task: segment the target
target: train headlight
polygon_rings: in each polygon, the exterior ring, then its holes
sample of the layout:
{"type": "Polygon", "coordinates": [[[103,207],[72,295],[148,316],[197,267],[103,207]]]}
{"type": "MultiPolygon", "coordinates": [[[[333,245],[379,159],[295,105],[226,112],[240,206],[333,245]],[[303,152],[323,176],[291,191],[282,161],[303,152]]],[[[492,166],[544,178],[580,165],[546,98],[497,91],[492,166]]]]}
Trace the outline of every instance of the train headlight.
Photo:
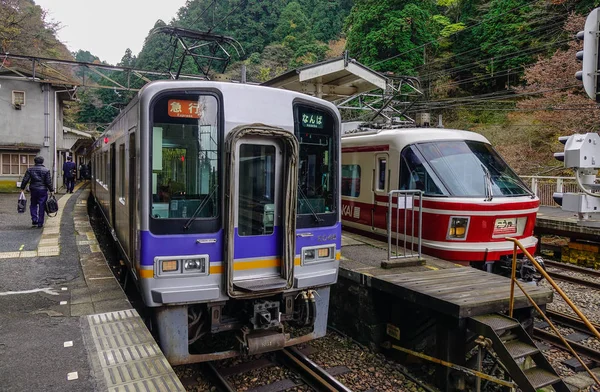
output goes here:
{"type": "Polygon", "coordinates": [[[194,275],[208,275],[209,259],[209,255],[192,255],[188,256],[177,256],[155,257],[155,272],[158,277],[164,276],[165,277],[171,277],[194,275]]]}
{"type": "Polygon", "coordinates": [[[184,263],[184,272],[193,272],[204,273],[206,270],[206,259],[204,258],[196,258],[198,259],[193,259],[185,260],[184,263]]]}
{"type": "Polygon", "coordinates": [[[302,249],[302,265],[307,264],[323,262],[334,261],[335,259],[335,245],[327,245],[325,246],[311,247],[302,249]]]}
{"type": "Polygon", "coordinates": [[[469,221],[469,217],[451,217],[448,232],[447,238],[454,240],[465,240],[468,229],[469,221]]]}

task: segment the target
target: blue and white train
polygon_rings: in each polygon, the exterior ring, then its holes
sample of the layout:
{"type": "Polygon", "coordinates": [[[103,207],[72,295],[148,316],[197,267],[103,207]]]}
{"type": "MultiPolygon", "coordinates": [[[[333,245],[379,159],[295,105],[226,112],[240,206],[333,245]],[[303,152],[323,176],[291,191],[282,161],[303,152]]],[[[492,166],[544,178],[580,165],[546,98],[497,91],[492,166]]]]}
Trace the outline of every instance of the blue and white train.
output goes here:
{"type": "Polygon", "coordinates": [[[147,307],[153,310],[153,328],[157,331],[161,347],[171,364],[199,362],[275,350],[321,337],[326,333],[330,286],[337,281],[341,244],[340,201],[340,115],[335,106],[323,100],[290,91],[250,85],[201,81],[156,81],[145,86],[95,143],[91,152],[92,192],[109,226],[147,307]]]}

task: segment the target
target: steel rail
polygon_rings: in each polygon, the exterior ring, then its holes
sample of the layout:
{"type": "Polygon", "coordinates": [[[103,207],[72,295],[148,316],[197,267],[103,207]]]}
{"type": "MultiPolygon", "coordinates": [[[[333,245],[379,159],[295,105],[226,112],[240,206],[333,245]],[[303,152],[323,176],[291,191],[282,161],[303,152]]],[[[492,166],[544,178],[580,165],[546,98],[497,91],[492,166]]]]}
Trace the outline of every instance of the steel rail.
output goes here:
{"type": "Polygon", "coordinates": [[[591,288],[596,290],[600,290],[600,282],[596,282],[563,274],[555,272],[547,271],[548,275],[555,279],[591,288]]]}
{"type": "MultiPolygon", "coordinates": [[[[567,313],[559,312],[551,310],[546,310],[546,314],[549,318],[558,322],[559,323],[589,335],[590,333],[589,329],[586,326],[581,320],[567,313]]],[[[593,326],[598,330],[600,330],[600,324],[592,323],[593,326]]]]}
{"type": "MultiPolygon", "coordinates": [[[[577,353],[597,362],[600,362],[600,352],[582,344],[573,341],[568,339],[565,339],[568,343],[577,353]]],[[[558,336],[552,333],[546,331],[539,328],[534,328],[534,337],[541,339],[550,343],[563,349],[567,349],[567,348],[558,336]]]]}
{"type": "Polygon", "coordinates": [[[214,378],[218,383],[222,390],[226,392],[236,392],[236,390],[220,373],[218,369],[211,362],[207,362],[206,367],[214,378]]]}
{"type": "Polygon", "coordinates": [[[577,272],[588,275],[591,275],[596,277],[600,277],[600,271],[593,270],[575,265],[559,262],[544,259],[544,263],[545,265],[566,270],[577,272]]]}
{"type": "Polygon", "coordinates": [[[345,386],[306,356],[294,347],[289,347],[276,352],[300,371],[301,375],[306,377],[305,381],[307,381],[312,386],[320,391],[343,392],[351,392],[353,391],[345,386]]]}

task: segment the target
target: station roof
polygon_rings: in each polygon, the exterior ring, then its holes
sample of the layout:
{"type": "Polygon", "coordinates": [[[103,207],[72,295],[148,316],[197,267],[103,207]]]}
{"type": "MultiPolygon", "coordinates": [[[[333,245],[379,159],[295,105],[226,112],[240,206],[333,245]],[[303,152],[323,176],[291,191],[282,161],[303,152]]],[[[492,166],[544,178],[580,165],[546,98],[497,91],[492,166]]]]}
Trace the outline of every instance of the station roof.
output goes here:
{"type": "Polygon", "coordinates": [[[385,90],[388,82],[388,78],[348,57],[341,57],[297,68],[261,84],[265,86],[287,89],[300,92],[310,95],[316,96],[329,101],[333,101],[349,97],[379,88],[385,90]]]}

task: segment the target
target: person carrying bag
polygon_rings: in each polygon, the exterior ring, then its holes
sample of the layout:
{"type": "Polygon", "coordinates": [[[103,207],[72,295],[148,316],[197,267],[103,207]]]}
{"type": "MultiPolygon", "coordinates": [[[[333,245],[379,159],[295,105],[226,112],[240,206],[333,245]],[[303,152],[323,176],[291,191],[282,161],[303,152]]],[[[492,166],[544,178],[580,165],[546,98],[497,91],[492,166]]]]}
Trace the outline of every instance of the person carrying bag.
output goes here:
{"type": "Polygon", "coordinates": [[[44,219],[46,204],[48,197],[48,191],[52,193],[54,192],[50,170],[43,166],[44,158],[40,156],[34,157],[35,166],[28,168],[23,178],[21,185],[21,190],[24,190],[28,183],[30,184],[31,199],[30,208],[32,223],[32,227],[42,228],[44,223],[44,219]]]}
{"type": "Polygon", "coordinates": [[[58,203],[54,195],[52,193],[48,198],[46,202],[46,206],[45,211],[49,218],[50,217],[55,217],[57,214],[59,207],[58,208],[58,203]],[[53,214],[55,215],[50,215],[53,214]]]}
{"type": "Polygon", "coordinates": [[[26,209],[27,201],[27,200],[23,191],[21,191],[18,201],[18,213],[24,213],[26,209]]]}

